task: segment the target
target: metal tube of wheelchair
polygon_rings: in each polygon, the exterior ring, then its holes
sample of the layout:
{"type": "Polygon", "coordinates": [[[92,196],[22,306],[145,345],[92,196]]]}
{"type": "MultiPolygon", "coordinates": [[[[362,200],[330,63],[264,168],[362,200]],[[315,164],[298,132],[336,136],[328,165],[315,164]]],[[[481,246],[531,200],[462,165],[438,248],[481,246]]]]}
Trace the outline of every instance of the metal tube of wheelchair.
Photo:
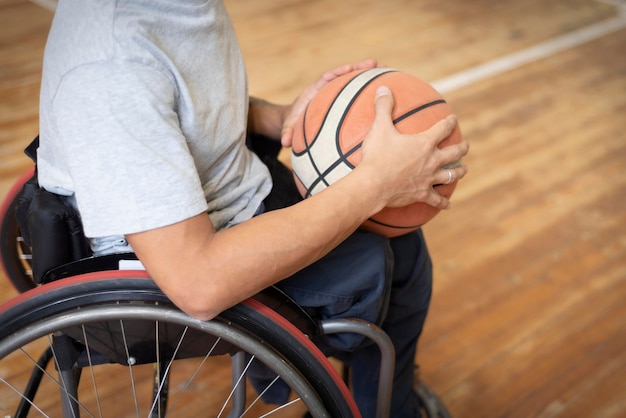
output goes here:
{"type": "Polygon", "coordinates": [[[350,318],[344,319],[326,320],[321,323],[324,334],[349,333],[354,333],[365,336],[373,341],[378,347],[381,354],[380,371],[378,389],[378,395],[376,413],[376,418],[388,418],[390,410],[393,378],[393,374],[395,366],[395,349],[389,336],[379,327],[367,321],[350,318]]]}
{"type": "Polygon", "coordinates": [[[231,359],[232,383],[234,392],[233,393],[233,406],[227,418],[241,417],[245,409],[246,393],[246,384],[241,382],[241,376],[245,373],[246,359],[246,352],[236,352],[231,359]]]}

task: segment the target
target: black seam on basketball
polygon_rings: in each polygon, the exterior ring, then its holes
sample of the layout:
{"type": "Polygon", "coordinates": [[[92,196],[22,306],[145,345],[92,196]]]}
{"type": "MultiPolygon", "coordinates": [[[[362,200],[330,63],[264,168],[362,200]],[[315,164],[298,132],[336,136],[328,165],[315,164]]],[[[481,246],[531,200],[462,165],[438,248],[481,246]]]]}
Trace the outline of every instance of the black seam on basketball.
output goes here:
{"type": "MultiPolygon", "coordinates": [[[[304,186],[304,182],[303,181],[298,175],[295,171],[292,171],[293,175],[297,180],[300,184],[304,186]]],[[[303,197],[305,198],[310,197],[309,192],[308,194],[308,190],[303,197]]]]}
{"type": "Polygon", "coordinates": [[[446,100],[440,99],[422,105],[405,113],[397,118],[393,121],[394,125],[411,116],[427,108],[440,104],[445,104],[446,100]]]}
{"type": "Polygon", "coordinates": [[[301,128],[303,135],[304,145],[304,149],[300,152],[295,152],[292,148],[292,153],[296,156],[301,156],[308,152],[309,146],[307,139],[305,126],[306,122],[306,116],[309,108],[308,104],[306,108],[305,108],[302,120],[302,124],[301,128]]]}
{"type": "MultiPolygon", "coordinates": [[[[311,184],[310,188],[311,190],[322,181],[327,187],[330,185],[326,180],[325,177],[329,174],[337,167],[343,163],[348,164],[343,158],[339,158],[324,171],[324,173],[318,173],[319,175],[317,179],[311,184]]],[[[361,147],[361,142],[352,148],[349,152],[345,154],[346,159],[355,152],[361,147]]],[[[352,170],[355,167],[351,166],[352,170]]],[[[308,195],[308,190],[307,193],[308,195]]]]}
{"type": "MultiPolygon", "coordinates": [[[[345,153],[341,150],[339,142],[339,136],[341,128],[348,112],[356,100],[361,94],[365,88],[371,84],[375,80],[383,75],[398,71],[393,70],[389,70],[376,75],[365,82],[361,88],[354,94],[346,107],[338,123],[335,136],[335,144],[337,149],[338,159],[333,162],[322,174],[315,167],[319,177],[312,183],[307,193],[321,182],[327,187],[330,185],[326,180],[326,176],[331,173],[334,169],[342,164],[344,164],[352,170],[356,167],[348,161],[348,158],[361,147],[362,143],[359,143],[345,153]]],[[[355,78],[361,75],[363,73],[360,73],[351,79],[340,91],[335,97],[329,107],[329,110],[340,95],[350,84],[354,82],[355,78]]],[[[328,114],[328,110],[323,120],[326,120],[328,114]]]]}
{"type": "MultiPolygon", "coordinates": [[[[363,89],[375,79],[386,73],[382,73],[368,81],[353,98],[343,114],[339,124],[335,138],[335,143],[337,147],[337,151],[340,157],[321,175],[324,177],[331,172],[331,171],[342,163],[346,164],[350,169],[354,169],[356,167],[348,161],[348,158],[362,146],[362,142],[357,144],[347,152],[345,154],[341,152],[339,145],[339,131],[343,125],[343,121],[347,112],[350,108],[355,100],[363,89]]],[[[410,110],[393,121],[394,125],[411,116],[421,111],[433,106],[447,103],[442,98],[422,105],[416,108],[410,110]]],[[[318,184],[319,180],[323,180],[327,187],[329,185],[323,178],[319,179],[314,184],[318,184]]]]}
{"type": "MultiPolygon", "coordinates": [[[[366,71],[364,71],[358,74],[357,74],[344,85],[335,96],[331,102],[320,124],[320,128],[314,138],[313,142],[316,140],[324,125],[328,117],[328,112],[341,94],[354,80],[366,71]]],[[[308,152],[309,146],[308,142],[306,140],[305,134],[305,149],[300,152],[295,152],[294,153],[292,149],[293,155],[300,156],[308,152]]],[[[399,71],[390,69],[377,75],[369,81],[366,85],[376,78],[380,77],[380,76],[394,72],[398,72],[399,71]]],[[[306,114],[308,110],[309,106],[308,104],[304,111],[303,124],[302,126],[304,134],[306,132],[304,129],[305,128],[306,114]]],[[[356,93],[360,94],[364,87],[356,93]]],[[[344,119],[343,115],[341,121],[344,119]]],[[[351,106],[352,102],[351,100],[350,104],[351,106]]]]}
{"type": "MultiPolygon", "coordinates": [[[[312,155],[310,151],[312,145],[309,142],[307,138],[305,126],[306,120],[306,114],[308,110],[308,105],[305,111],[304,116],[302,120],[302,126],[303,138],[305,146],[303,153],[306,153],[307,157],[311,164],[319,179],[321,175],[320,171],[317,165],[314,160],[312,155]]],[[[317,184],[316,180],[313,184],[306,188],[305,198],[312,196],[312,191],[315,184],[317,184]]],[[[319,130],[316,136],[313,141],[313,143],[319,134],[319,130]]],[[[301,184],[304,185],[305,183],[300,179],[301,184]]],[[[321,124],[320,131],[322,125],[321,124]]]]}
{"type": "Polygon", "coordinates": [[[326,180],[323,174],[318,171],[318,175],[317,179],[313,181],[311,185],[307,188],[306,194],[306,198],[312,195],[312,192],[315,187],[321,182],[323,182],[326,187],[330,186],[330,185],[326,180]]]}
{"type": "MultiPolygon", "coordinates": [[[[398,72],[395,70],[389,70],[376,75],[367,81],[352,97],[350,101],[347,106],[346,106],[338,124],[335,136],[335,143],[339,157],[338,162],[342,162],[347,165],[350,169],[354,169],[356,167],[348,161],[348,157],[361,147],[361,143],[357,144],[356,146],[349,150],[344,154],[341,149],[339,138],[341,129],[343,127],[343,123],[349,110],[350,110],[356,100],[360,96],[364,89],[368,87],[373,81],[382,76],[389,73],[398,72]]],[[[354,79],[345,85],[347,87],[354,79]]]]}
{"type": "Polygon", "coordinates": [[[372,218],[368,218],[368,221],[370,221],[378,225],[390,228],[399,229],[412,229],[421,227],[424,224],[420,224],[411,226],[402,226],[387,224],[376,220],[372,218]]]}
{"type": "MultiPolygon", "coordinates": [[[[303,133],[305,148],[301,153],[294,153],[297,157],[306,153],[308,156],[314,170],[317,174],[317,179],[307,187],[305,196],[308,197],[312,195],[312,191],[320,182],[324,183],[327,188],[330,185],[325,178],[332,170],[342,163],[342,162],[352,169],[355,167],[347,161],[347,157],[360,148],[361,144],[359,144],[345,154],[338,150],[339,158],[323,173],[319,170],[313,159],[310,151],[311,147],[307,140],[305,127],[307,107],[303,119],[303,133]]],[[[330,103],[318,130],[314,138],[311,143],[314,144],[328,118],[329,111],[345,89],[353,83],[356,78],[363,74],[362,72],[353,77],[343,86],[330,103]]],[[[337,138],[340,128],[345,118],[347,111],[352,105],[354,101],[361,93],[372,81],[385,74],[398,71],[396,70],[389,70],[376,75],[366,82],[353,96],[339,121],[336,137],[337,138]]]]}

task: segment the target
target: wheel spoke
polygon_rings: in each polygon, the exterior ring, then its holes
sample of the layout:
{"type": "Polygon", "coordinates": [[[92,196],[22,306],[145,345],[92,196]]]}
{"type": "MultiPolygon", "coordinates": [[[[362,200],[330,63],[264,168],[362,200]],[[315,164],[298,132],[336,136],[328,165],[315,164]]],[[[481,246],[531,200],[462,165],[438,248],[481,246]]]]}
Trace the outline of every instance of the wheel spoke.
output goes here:
{"type": "Polygon", "coordinates": [[[328,416],[350,417],[353,408],[347,404],[335,378],[326,372],[329,365],[319,363],[319,354],[297,344],[307,337],[300,333],[297,341],[290,338],[299,331],[284,326],[282,322],[262,322],[246,307],[230,316],[221,315],[212,321],[199,321],[183,313],[151,290],[142,288],[145,279],[117,279],[110,285],[107,278],[84,283],[72,279],[42,286],[26,295],[26,299],[0,310],[0,367],[2,374],[0,381],[0,416],[28,416],[14,413],[23,404],[41,416],[89,416],[101,418],[116,416],[194,416],[200,412],[215,417],[301,416],[308,410],[313,417],[328,416]],[[244,395],[248,385],[246,378],[252,361],[265,365],[290,387],[295,395],[285,404],[274,409],[260,401],[277,385],[278,377],[270,377],[265,388],[254,394],[244,395]],[[28,389],[33,377],[26,369],[35,370],[39,380],[37,393],[28,389]],[[44,356],[36,360],[41,349],[49,351],[54,363],[40,365],[44,356]],[[232,369],[224,368],[224,356],[232,356],[232,369]],[[80,369],[91,376],[78,384],[80,369]],[[232,384],[225,385],[229,372],[232,384]],[[118,291],[128,285],[131,290],[118,291]],[[52,373],[52,366],[60,372],[52,373]],[[165,403],[166,395],[172,399],[165,403]]]}

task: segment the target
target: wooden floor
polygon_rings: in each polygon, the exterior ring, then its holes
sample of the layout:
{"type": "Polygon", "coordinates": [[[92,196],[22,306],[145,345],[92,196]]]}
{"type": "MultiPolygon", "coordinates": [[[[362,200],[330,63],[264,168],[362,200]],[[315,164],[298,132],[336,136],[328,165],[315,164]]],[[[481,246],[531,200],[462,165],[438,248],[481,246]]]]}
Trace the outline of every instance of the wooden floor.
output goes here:
{"type": "MultiPolygon", "coordinates": [[[[466,161],[471,171],[455,191],[452,211],[443,213],[425,227],[436,269],[435,296],[417,357],[426,381],[440,394],[455,417],[626,417],[626,25],[625,2],[582,0],[437,0],[351,0],[342,2],[334,0],[227,0],[249,69],[251,93],[280,102],[288,101],[327,68],[368,57],[419,76],[436,84],[459,72],[468,83],[444,91],[458,116],[465,136],[473,146],[466,161]],[[514,55],[539,45],[543,55],[524,64],[515,64],[514,55]],[[579,44],[551,51],[554,40],[580,33],[579,44]],[[615,30],[585,38],[585,27],[604,28],[615,24],[615,30]],[[503,57],[513,67],[501,72],[493,63],[503,57]],[[470,69],[479,67],[482,76],[472,81],[470,69]]],[[[0,0],[0,196],[30,163],[20,152],[38,131],[38,92],[42,52],[52,12],[26,0],[0,0]]],[[[3,278],[0,282],[0,302],[16,294],[3,278]]]]}

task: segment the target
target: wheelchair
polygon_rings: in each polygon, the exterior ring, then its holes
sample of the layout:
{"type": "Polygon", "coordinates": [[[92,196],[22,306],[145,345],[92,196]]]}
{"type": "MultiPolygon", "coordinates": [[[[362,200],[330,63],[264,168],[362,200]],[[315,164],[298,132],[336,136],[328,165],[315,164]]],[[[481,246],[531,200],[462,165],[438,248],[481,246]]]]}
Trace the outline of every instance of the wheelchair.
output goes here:
{"type": "MultiPolygon", "coordinates": [[[[347,319],[317,322],[278,289],[271,287],[225,311],[210,321],[200,321],[181,312],[158,288],[132,253],[93,257],[75,215],[67,206],[50,218],[48,211],[41,220],[29,211],[27,223],[19,222],[14,213],[21,204],[31,205],[33,192],[54,200],[56,196],[37,188],[35,168],[25,173],[11,189],[0,207],[0,266],[19,294],[0,306],[0,415],[6,417],[48,416],[78,417],[137,416],[161,417],[192,416],[227,417],[361,417],[349,389],[349,369],[326,357],[311,341],[317,335],[348,332],[361,334],[371,339],[381,350],[381,366],[376,417],[388,417],[394,361],[394,349],[390,339],[379,327],[364,321],[347,319]],[[255,363],[263,364],[277,375],[252,389],[246,376],[255,363]],[[280,384],[287,386],[288,401],[281,405],[268,404],[263,401],[265,392],[280,384]]],[[[427,385],[417,379],[415,389],[420,399],[425,417],[449,418],[449,414],[442,402],[427,385]]]]}

